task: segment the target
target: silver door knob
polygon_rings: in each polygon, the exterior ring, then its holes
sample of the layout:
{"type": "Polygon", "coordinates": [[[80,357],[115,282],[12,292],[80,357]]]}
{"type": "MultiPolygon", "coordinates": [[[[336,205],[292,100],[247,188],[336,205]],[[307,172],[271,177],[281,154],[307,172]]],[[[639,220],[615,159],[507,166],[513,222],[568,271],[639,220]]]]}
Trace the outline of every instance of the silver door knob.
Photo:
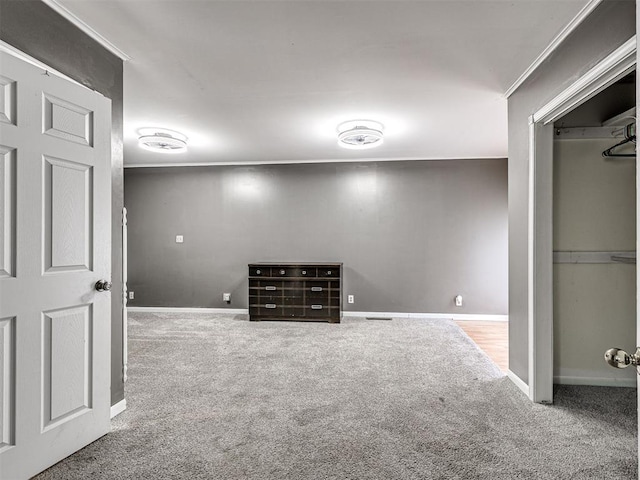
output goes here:
{"type": "Polygon", "coordinates": [[[98,280],[95,285],[95,289],[99,292],[108,291],[112,288],[112,283],[106,280],[98,280]]]}
{"type": "Polygon", "coordinates": [[[606,351],[604,355],[605,360],[610,366],[621,369],[630,366],[630,365],[637,366],[640,364],[640,347],[638,347],[635,353],[629,354],[625,351],[621,349],[617,348],[612,348],[606,351]]]}

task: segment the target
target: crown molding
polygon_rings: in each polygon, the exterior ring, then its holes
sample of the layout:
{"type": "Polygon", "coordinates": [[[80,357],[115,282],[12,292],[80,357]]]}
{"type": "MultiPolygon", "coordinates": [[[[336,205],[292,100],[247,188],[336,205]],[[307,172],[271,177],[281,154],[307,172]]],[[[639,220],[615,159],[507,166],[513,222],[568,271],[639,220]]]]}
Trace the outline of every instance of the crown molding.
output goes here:
{"type": "Polygon", "coordinates": [[[604,0],[590,0],[580,11],[563,29],[552,41],[534,61],[522,74],[507,90],[504,95],[508,99],[532,74],[560,45],[595,9],[604,0]]]}
{"type": "Polygon", "coordinates": [[[128,61],[132,58],[122,51],[99,33],[56,0],[41,0],[55,11],[66,19],[109,51],[124,61],[128,61]]]}

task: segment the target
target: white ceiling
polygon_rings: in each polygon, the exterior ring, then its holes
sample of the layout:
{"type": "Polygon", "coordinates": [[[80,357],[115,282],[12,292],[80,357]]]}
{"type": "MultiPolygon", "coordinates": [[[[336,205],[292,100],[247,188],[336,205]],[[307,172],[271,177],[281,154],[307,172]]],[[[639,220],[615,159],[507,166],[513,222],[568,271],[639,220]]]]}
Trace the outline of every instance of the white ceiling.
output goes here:
{"type": "Polygon", "coordinates": [[[124,68],[125,165],[258,163],[304,161],[383,160],[507,157],[507,106],[504,93],[586,4],[588,0],[355,1],[79,0],[57,1],[130,57],[124,68]],[[367,117],[385,124],[385,143],[378,148],[359,152],[337,146],[336,127],[341,121],[367,117]],[[183,132],[189,139],[188,153],[165,155],[142,150],[137,145],[138,129],[145,127],[163,127],[183,132]]]}

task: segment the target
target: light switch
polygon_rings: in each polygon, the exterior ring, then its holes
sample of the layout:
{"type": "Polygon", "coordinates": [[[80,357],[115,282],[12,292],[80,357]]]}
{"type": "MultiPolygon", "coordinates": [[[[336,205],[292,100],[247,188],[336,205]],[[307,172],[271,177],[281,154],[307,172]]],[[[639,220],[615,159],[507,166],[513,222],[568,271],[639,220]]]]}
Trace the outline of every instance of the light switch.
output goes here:
{"type": "Polygon", "coordinates": [[[176,235],[176,243],[182,243],[184,242],[183,235],[176,235]]]}

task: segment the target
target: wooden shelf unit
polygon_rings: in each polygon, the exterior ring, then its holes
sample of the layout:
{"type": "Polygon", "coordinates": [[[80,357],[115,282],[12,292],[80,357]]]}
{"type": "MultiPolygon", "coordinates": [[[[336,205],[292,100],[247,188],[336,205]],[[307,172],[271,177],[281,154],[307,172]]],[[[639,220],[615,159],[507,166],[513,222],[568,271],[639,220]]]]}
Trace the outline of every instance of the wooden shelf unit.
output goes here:
{"type": "Polygon", "coordinates": [[[340,323],[342,314],[342,263],[277,263],[270,262],[249,264],[248,296],[250,321],[271,320],[318,321],[327,321],[331,323],[340,323]]]}

